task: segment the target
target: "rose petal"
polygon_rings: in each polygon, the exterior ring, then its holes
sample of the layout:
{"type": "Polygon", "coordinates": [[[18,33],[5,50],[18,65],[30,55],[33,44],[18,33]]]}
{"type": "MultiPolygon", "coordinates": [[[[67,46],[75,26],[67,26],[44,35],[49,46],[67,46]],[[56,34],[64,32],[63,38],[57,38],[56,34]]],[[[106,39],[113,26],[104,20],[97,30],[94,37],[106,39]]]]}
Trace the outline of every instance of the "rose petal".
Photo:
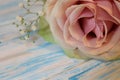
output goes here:
{"type": "Polygon", "coordinates": [[[79,18],[88,17],[93,17],[94,16],[92,12],[87,8],[85,8],[81,13],[79,17],[79,18]]]}
{"type": "MultiPolygon", "coordinates": [[[[65,13],[70,12],[71,12],[71,13],[67,19],[64,26],[63,32],[65,41],[70,44],[72,45],[76,45],[77,42],[75,38],[77,37],[75,36],[79,36],[77,35],[73,36],[72,35],[77,33],[73,33],[74,31],[75,30],[71,31],[71,32],[70,34],[69,28],[72,27],[70,26],[75,27],[71,25],[75,24],[76,25],[75,19],[77,22],[78,17],[80,13],[79,11],[82,11],[83,7],[79,7],[77,8],[73,11],[71,11],[73,12],[69,11],[71,9],[69,8],[68,10],[67,8],[68,11],[65,13]],[[78,13],[75,12],[79,9],[78,13]],[[74,43],[73,41],[74,38],[74,43]]],[[[75,29],[79,27],[75,26],[77,27],[73,29],[75,29]]],[[[79,34],[79,35],[80,38],[81,34],[79,34]]],[[[78,32],[80,31],[76,31],[78,32]]],[[[71,8],[72,9],[72,6],[71,8]]],[[[81,33],[81,30],[80,32],[81,33]]],[[[77,38],[77,39],[78,39],[79,38],[77,38]]]]}
{"type": "Polygon", "coordinates": [[[77,1],[77,0],[72,1],[74,0],[70,1],[70,0],[67,1],[60,0],[58,1],[57,2],[54,7],[51,13],[51,14],[55,16],[59,26],[62,31],[66,20],[66,16],[65,13],[66,9],[77,1]],[[59,9],[60,12],[58,12],[59,9]]]}
{"type": "Polygon", "coordinates": [[[104,33],[104,34],[103,38],[99,40],[99,37],[96,42],[98,47],[100,47],[105,41],[106,43],[106,39],[108,31],[107,26],[103,20],[104,33]]]}
{"type": "Polygon", "coordinates": [[[88,47],[93,48],[94,48],[98,47],[96,43],[97,38],[87,38],[87,36],[86,34],[83,38],[83,40],[84,46],[90,48],[88,47]]]}
{"type": "MultiPolygon", "coordinates": [[[[65,23],[66,24],[64,28],[66,28],[65,30],[64,30],[65,32],[64,33],[67,33],[67,35],[64,38],[68,38],[68,35],[70,37],[70,36],[78,40],[81,40],[83,35],[83,31],[79,27],[81,26],[77,26],[75,27],[75,26],[73,26],[74,23],[75,25],[79,25],[74,22],[78,20],[78,18],[80,16],[80,14],[83,10],[84,9],[84,6],[77,6],[75,5],[75,6],[71,6],[70,8],[67,9],[66,14],[68,16],[68,21],[69,21],[69,23],[72,23],[68,25],[68,23],[65,23]],[[71,27],[70,29],[67,28],[67,27],[71,27]],[[71,10],[73,10],[72,12],[71,10]],[[69,12],[70,14],[68,14],[69,12]],[[66,32],[66,30],[68,31],[66,32]],[[70,32],[68,30],[70,30],[70,32]],[[75,30],[77,30],[76,32],[75,30]],[[73,36],[73,35],[75,35],[73,36]],[[74,8],[75,8],[75,9],[74,8]],[[74,9],[74,10],[73,9],[74,9]],[[73,28],[74,28],[74,29],[73,28]],[[79,28],[79,29],[78,29],[79,28]],[[73,30],[72,30],[73,29],[73,30]]],[[[92,15],[90,14],[90,15],[88,15],[88,17],[90,16],[90,17],[93,16],[93,14],[92,15]]],[[[93,28],[89,26],[91,31],[91,28],[93,28]]],[[[90,24],[91,24],[91,21],[90,24]]],[[[86,29],[89,30],[89,29],[86,29]]],[[[69,40],[67,39],[67,40],[69,40]]],[[[82,13],[83,14],[83,13],[82,13]]],[[[93,21],[94,22],[94,21],[93,21]]],[[[85,23],[86,24],[86,23],[85,23]]],[[[86,31],[87,32],[87,31],[86,31]]]]}
{"type": "Polygon", "coordinates": [[[67,17],[69,17],[72,12],[79,6],[77,5],[73,5],[69,7],[68,7],[65,12],[67,17]]]}
{"type": "MultiPolygon", "coordinates": [[[[52,11],[55,5],[57,3],[57,0],[50,0],[46,2],[46,5],[45,6],[46,17],[48,17],[51,13],[52,10],[52,11]]],[[[47,18],[46,19],[47,19],[47,18]]]]}
{"type": "Polygon", "coordinates": [[[103,21],[105,20],[113,22],[117,24],[118,22],[113,18],[104,10],[102,8],[98,8],[97,6],[97,13],[98,11],[97,15],[97,19],[103,21]]]}
{"type": "Polygon", "coordinates": [[[113,5],[113,10],[112,8],[113,12],[113,16],[114,16],[118,19],[119,19],[120,22],[120,3],[119,1],[119,6],[118,6],[114,4],[113,5]]]}
{"type": "Polygon", "coordinates": [[[73,23],[77,22],[77,21],[79,18],[81,12],[82,12],[84,8],[85,7],[81,5],[79,6],[76,8],[75,8],[74,12],[73,10],[71,14],[70,14],[68,18],[70,23],[72,24],[73,23]]]}
{"type": "Polygon", "coordinates": [[[58,25],[63,32],[65,21],[66,21],[66,17],[62,17],[61,19],[57,18],[56,19],[56,20],[58,24],[58,25]]]}
{"type": "Polygon", "coordinates": [[[116,30],[116,31],[110,33],[107,38],[108,42],[108,43],[105,44],[101,46],[103,47],[96,48],[95,47],[93,51],[93,48],[88,48],[84,46],[82,48],[81,46],[79,47],[81,51],[85,53],[85,54],[98,55],[102,54],[107,51],[111,49],[111,48],[117,44],[118,41],[119,43],[120,39],[120,35],[119,37],[120,31],[120,26],[119,25],[117,29],[116,30]]]}
{"type": "Polygon", "coordinates": [[[107,27],[108,31],[108,33],[111,29],[113,25],[113,23],[109,21],[104,21],[107,27]]]}
{"type": "Polygon", "coordinates": [[[102,33],[103,31],[104,33],[104,26],[103,21],[97,20],[96,22],[96,26],[100,26],[99,27],[102,33]]]}
{"type": "Polygon", "coordinates": [[[110,2],[111,1],[105,0],[103,4],[102,3],[103,1],[97,1],[98,4],[98,7],[97,7],[98,9],[97,9],[97,12],[100,12],[98,13],[97,18],[101,20],[108,20],[108,21],[111,21],[117,24],[120,24],[120,15],[119,14],[120,14],[120,11],[118,12],[118,10],[115,5],[113,4],[113,2],[110,2]],[[105,2],[107,2],[105,3],[105,2]],[[110,5],[111,5],[111,6],[110,5]],[[99,7],[99,8],[98,7],[99,7]]]}
{"type": "Polygon", "coordinates": [[[103,31],[102,33],[99,27],[99,26],[96,25],[96,26],[93,31],[95,34],[98,40],[99,39],[103,37],[103,31]]]}
{"type": "Polygon", "coordinates": [[[75,5],[75,6],[72,6],[70,8],[68,8],[66,13],[67,13],[68,19],[69,19],[70,23],[73,23],[76,22],[79,18],[85,17],[86,14],[83,15],[84,12],[86,13],[84,10],[85,8],[88,8],[89,11],[88,11],[90,14],[89,15],[87,14],[87,15],[89,17],[89,16],[93,16],[92,13],[95,13],[94,9],[95,10],[95,5],[90,3],[87,4],[83,4],[83,5],[81,4],[81,5],[75,5]],[[75,9],[74,7],[76,7],[75,9]],[[72,9],[73,11],[71,11],[72,9]],[[67,13],[68,11],[69,13],[67,13]],[[73,9],[74,9],[74,10],[73,9]],[[89,12],[90,11],[90,12],[89,12]],[[70,13],[70,14],[69,13],[70,13]],[[68,14],[69,14],[69,15],[68,14]]]}
{"type": "Polygon", "coordinates": [[[115,0],[113,0],[115,3],[120,13],[120,0],[119,1],[115,0]]]}
{"type": "Polygon", "coordinates": [[[82,39],[84,35],[84,34],[78,22],[75,23],[69,27],[69,30],[72,37],[79,41],[82,41],[82,39]]]}
{"type": "Polygon", "coordinates": [[[105,9],[107,9],[108,13],[111,13],[112,15],[112,2],[109,0],[105,0],[101,1],[99,0],[94,1],[98,4],[96,5],[99,6],[105,9]]]}
{"type": "Polygon", "coordinates": [[[65,42],[73,46],[76,46],[78,41],[73,38],[69,31],[70,24],[68,20],[65,22],[65,23],[63,31],[63,35],[65,42]]]}
{"type": "MultiPolygon", "coordinates": [[[[119,7],[118,6],[114,4],[114,2],[107,0],[103,0],[105,1],[96,1],[98,6],[107,11],[107,13],[109,13],[111,15],[115,16],[116,18],[120,18],[120,17],[119,13],[120,15],[119,7]]],[[[120,2],[115,1],[115,2],[120,3],[120,2]]]]}
{"type": "Polygon", "coordinates": [[[95,27],[95,22],[94,18],[86,18],[81,21],[83,21],[81,26],[82,26],[83,29],[85,34],[87,35],[88,33],[92,31],[95,27]]]}

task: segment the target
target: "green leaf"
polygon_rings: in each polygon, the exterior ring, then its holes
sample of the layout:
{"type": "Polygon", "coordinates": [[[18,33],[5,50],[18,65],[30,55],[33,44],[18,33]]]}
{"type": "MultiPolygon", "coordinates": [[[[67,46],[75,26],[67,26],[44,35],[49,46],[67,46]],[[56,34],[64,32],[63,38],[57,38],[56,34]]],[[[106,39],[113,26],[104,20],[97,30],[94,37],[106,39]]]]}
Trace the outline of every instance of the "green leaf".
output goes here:
{"type": "Polygon", "coordinates": [[[53,43],[55,43],[54,39],[50,30],[49,24],[47,22],[44,16],[40,16],[39,18],[39,22],[38,23],[40,27],[38,33],[39,35],[43,37],[46,41],[53,43]]]}
{"type": "Polygon", "coordinates": [[[45,5],[46,0],[42,0],[44,3],[45,5]]]}
{"type": "Polygon", "coordinates": [[[81,53],[83,52],[81,52],[77,49],[64,49],[64,51],[67,56],[71,58],[84,59],[86,60],[91,59],[86,56],[81,53]]]}
{"type": "Polygon", "coordinates": [[[79,60],[80,56],[76,54],[73,54],[75,53],[71,50],[64,49],[65,54],[69,57],[72,58],[78,58],[79,60]]]}

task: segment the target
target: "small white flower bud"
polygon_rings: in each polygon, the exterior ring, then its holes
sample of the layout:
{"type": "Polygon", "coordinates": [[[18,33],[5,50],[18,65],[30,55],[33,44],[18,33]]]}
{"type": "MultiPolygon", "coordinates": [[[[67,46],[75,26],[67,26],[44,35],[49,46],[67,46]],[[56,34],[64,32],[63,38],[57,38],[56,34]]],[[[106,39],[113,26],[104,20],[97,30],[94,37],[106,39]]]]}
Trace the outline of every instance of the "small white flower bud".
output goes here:
{"type": "Polygon", "coordinates": [[[22,21],[23,18],[21,16],[17,16],[16,18],[18,21],[22,21]]]}
{"type": "Polygon", "coordinates": [[[42,15],[43,17],[44,13],[43,11],[39,11],[38,13],[41,17],[42,15]]]}
{"type": "Polygon", "coordinates": [[[31,28],[34,32],[37,28],[36,26],[32,26],[31,28]]]}
{"type": "Polygon", "coordinates": [[[23,3],[19,3],[19,7],[22,8],[24,7],[24,4],[23,3]]]}
{"type": "Polygon", "coordinates": [[[25,34],[25,30],[20,30],[20,34],[22,35],[25,34]]]}
{"type": "Polygon", "coordinates": [[[29,40],[29,37],[27,35],[23,38],[25,38],[25,40],[29,40]]]}

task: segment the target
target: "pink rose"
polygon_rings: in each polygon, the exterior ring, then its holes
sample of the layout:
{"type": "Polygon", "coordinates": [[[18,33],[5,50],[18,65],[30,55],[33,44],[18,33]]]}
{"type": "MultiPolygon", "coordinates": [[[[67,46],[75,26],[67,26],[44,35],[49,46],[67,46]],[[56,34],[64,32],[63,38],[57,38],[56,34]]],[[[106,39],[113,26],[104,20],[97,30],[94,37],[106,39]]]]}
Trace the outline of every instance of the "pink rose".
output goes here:
{"type": "Polygon", "coordinates": [[[45,7],[45,12],[46,18],[50,26],[51,31],[56,41],[64,48],[73,52],[76,51],[77,51],[77,55],[81,56],[85,56],[87,57],[101,59],[110,60],[118,58],[120,58],[120,0],[47,0],[45,7]]]}

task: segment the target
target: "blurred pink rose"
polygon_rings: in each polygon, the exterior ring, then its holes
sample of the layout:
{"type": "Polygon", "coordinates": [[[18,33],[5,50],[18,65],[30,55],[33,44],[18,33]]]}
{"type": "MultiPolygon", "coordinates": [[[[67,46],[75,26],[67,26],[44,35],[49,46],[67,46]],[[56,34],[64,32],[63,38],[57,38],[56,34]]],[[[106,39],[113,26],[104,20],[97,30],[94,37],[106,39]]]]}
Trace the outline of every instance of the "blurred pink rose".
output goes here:
{"type": "Polygon", "coordinates": [[[46,18],[50,26],[50,28],[55,39],[63,48],[73,51],[77,49],[78,53],[78,55],[84,55],[88,57],[100,59],[111,60],[120,57],[120,0],[47,0],[45,7],[45,12],[46,18]]]}

